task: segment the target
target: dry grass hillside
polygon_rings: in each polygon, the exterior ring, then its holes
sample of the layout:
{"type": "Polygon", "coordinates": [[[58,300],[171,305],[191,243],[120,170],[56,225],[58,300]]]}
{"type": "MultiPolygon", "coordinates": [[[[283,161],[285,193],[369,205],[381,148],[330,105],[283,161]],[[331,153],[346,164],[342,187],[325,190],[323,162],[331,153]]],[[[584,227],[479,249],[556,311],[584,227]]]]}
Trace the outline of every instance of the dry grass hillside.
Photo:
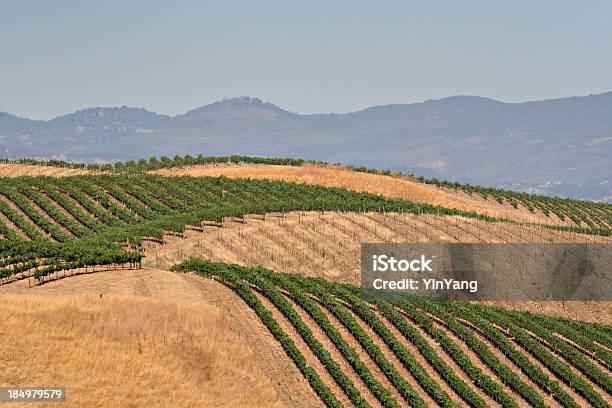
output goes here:
{"type": "Polygon", "coordinates": [[[552,213],[548,217],[536,208],[532,213],[525,207],[519,204],[516,209],[507,203],[500,204],[492,198],[485,199],[478,195],[470,195],[462,191],[443,188],[417,182],[407,177],[401,178],[354,171],[340,166],[306,164],[302,166],[258,165],[231,165],[217,164],[215,165],[201,165],[158,170],[151,173],[172,176],[186,175],[193,176],[226,176],[230,178],[240,178],[267,179],[345,188],[356,191],[383,195],[389,197],[401,198],[416,202],[442,206],[467,211],[472,211],[490,216],[506,218],[517,220],[559,225],[574,225],[568,220],[562,220],[552,213]]]}
{"type": "Polygon", "coordinates": [[[189,275],[152,270],[107,272],[71,277],[30,289],[24,281],[0,287],[0,344],[17,346],[0,348],[0,385],[24,386],[39,385],[67,386],[67,407],[185,407],[250,406],[318,406],[320,402],[298,370],[253,312],[227,288],[219,283],[189,275]]]}
{"type": "MultiPolygon", "coordinates": [[[[2,385],[29,385],[34,384],[67,385],[68,407],[198,407],[204,406],[269,407],[280,406],[303,407],[321,406],[321,402],[292,362],[249,307],[227,287],[215,280],[184,274],[153,270],[103,272],[66,278],[33,288],[18,282],[0,287],[0,341],[4,344],[18,344],[22,353],[8,346],[0,349],[0,376],[2,385]]],[[[422,376],[427,376],[461,408],[469,405],[435,367],[426,349],[433,350],[466,386],[489,406],[501,406],[494,399],[475,384],[465,370],[460,367],[447,347],[439,343],[430,332],[402,314],[421,342],[410,341],[375,308],[370,309],[422,369],[420,376],[406,366],[398,353],[350,307],[345,309],[378,351],[373,355],[350,329],[319,301],[315,303],[355,355],[351,358],[334,343],[320,324],[288,294],[283,291],[282,296],[364,399],[372,406],[382,406],[371,386],[359,373],[366,369],[401,407],[408,407],[397,384],[386,376],[378,359],[386,359],[389,368],[397,372],[428,406],[439,406],[423,383],[422,376]],[[355,357],[361,363],[359,371],[351,362],[355,357]]],[[[350,399],[279,307],[255,289],[254,294],[329,389],[346,406],[352,406],[350,399]]],[[[472,367],[488,377],[521,407],[529,405],[519,393],[504,384],[499,374],[440,319],[434,318],[433,327],[457,347],[472,367]]],[[[541,387],[512,360],[478,331],[473,331],[475,338],[493,354],[499,363],[511,370],[549,406],[561,406],[546,389],[541,387]]],[[[547,377],[558,378],[516,341],[512,341],[513,346],[547,377]]],[[[570,385],[560,381],[560,387],[580,406],[589,406],[589,402],[570,385]]],[[[609,404],[610,396],[589,378],[581,377],[609,404]]],[[[599,369],[604,370],[606,365],[590,354],[586,354],[599,369]]]]}
{"type": "Polygon", "coordinates": [[[40,176],[62,177],[87,174],[91,174],[91,172],[85,169],[74,169],[51,166],[37,165],[15,164],[0,164],[0,177],[40,176]]]}

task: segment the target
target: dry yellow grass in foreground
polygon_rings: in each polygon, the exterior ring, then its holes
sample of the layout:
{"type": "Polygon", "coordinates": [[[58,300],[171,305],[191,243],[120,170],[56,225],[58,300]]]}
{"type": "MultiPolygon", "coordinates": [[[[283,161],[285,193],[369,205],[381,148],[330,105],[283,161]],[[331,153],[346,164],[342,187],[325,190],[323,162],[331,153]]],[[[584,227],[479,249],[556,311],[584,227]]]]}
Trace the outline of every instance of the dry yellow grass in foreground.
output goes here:
{"type": "Polygon", "coordinates": [[[261,165],[200,165],[157,170],[150,173],[171,176],[219,176],[223,175],[232,178],[245,178],[278,180],[334,187],[341,187],[351,190],[410,200],[410,201],[442,206],[467,211],[472,211],[491,216],[506,218],[522,221],[535,221],[542,223],[564,225],[570,225],[571,221],[561,220],[552,214],[548,217],[536,209],[532,214],[528,209],[520,205],[516,209],[509,204],[501,204],[491,198],[486,200],[478,196],[471,196],[465,192],[442,188],[414,181],[407,177],[402,178],[354,171],[340,166],[306,164],[301,166],[261,165]]]}
{"type": "Polygon", "coordinates": [[[79,169],[63,168],[51,166],[18,164],[0,164],[0,177],[9,177],[32,176],[41,176],[62,177],[87,174],[91,174],[91,172],[85,169],[79,169]]]}
{"type": "MultiPolygon", "coordinates": [[[[22,295],[2,295],[0,302],[0,385],[25,386],[67,386],[67,402],[59,405],[70,407],[157,407],[280,406],[279,397],[270,382],[256,365],[251,351],[235,339],[240,335],[220,309],[210,306],[183,305],[150,298],[140,298],[133,296],[73,296],[61,297],[22,295]]],[[[21,404],[9,404],[14,408],[21,404]]]]}

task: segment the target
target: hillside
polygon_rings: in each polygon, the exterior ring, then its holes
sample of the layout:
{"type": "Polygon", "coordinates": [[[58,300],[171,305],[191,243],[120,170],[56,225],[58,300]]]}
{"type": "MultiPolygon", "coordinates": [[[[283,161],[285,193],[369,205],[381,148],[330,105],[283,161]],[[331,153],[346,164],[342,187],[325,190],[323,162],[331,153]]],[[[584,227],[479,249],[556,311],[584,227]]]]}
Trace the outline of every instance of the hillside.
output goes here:
{"type": "Polygon", "coordinates": [[[360,244],[370,242],[403,243],[431,243],[438,242],[471,243],[530,243],[591,242],[612,243],[612,237],[586,236],[582,234],[558,231],[552,229],[499,222],[495,223],[458,216],[443,216],[389,212],[301,212],[254,214],[216,226],[203,223],[200,229],[186,229],[182,235],[171,234],[163,236],[164,243],[149,241],[143,242],[144,254],[143,265],[168,269],[178,261],[193,257],[252,266],[261,265],[276,271],[295,272],[309,276],[319,276],[335,282],[358,284],[360,265],[360,244]]]}
{"type": "Polygon", "coordinates": [[[550,201],[540,197],[423,183],[409,178],[275,159],[243,159],[269,163],[188,167],[175,166],[180,160],[161,159],[157,161],[119,164],[113,167],[6,165],[56,176],[0,177],[0,340],[28,347],[28,354],[5,348],[0,373],[2,384],[23,385],[60,380],[71,386],[69,406],[88,406],[101,396],[108,396],[110,406],[122,406],[127,394],[139,396],[133,405],[216,406],[230,399],[235,406],[356,406],[365,407],[608,406],[612,404],[610,302],[536,302],[481,304],[359,298],[359,244],[366,242],[591,243],[609,246],[609,206],[570,200],[550,201]],[[538,224],[491,217],[502,214],[532,214],[538,224]],[[546,220],[570,224],[578,214],[591,217],[584,225],[546,225],[546,220]],[[61,176],[64,169],[88,174],[61,176]],[[220,171],[213,178],[199,172],[220,171]],[[105,385],[94,394],[92,383],[105,385]],[[60,367],[59,375],[43,367],[60,367]],[[546,315],[511,310],[544,311],[546,315]],[[80,362],[89,368],[84,376],[80,362]],[[158,174],[146,174],[152,166],[158,174]],[[89,364],[98,357],[104,363],[89,364]],[[134,367],[133,371],[111,367],[134,367]]]}
{"type": "MultiPolygon", "coordinates": [[[[375,212],[373,216],[386,218],[388,214],[436,215],[467,228],[475,222],[479,242],[497,241],[487,230],[491,228],[499,233],[499,226],[511,226],[512,222],[492,218],[487,214],[547,224],[565,224],[537,234],[570,233],[589,233],[581,238],[590,241],[609,234],[610,205],[564,200],[551,202],[529,196],[496,196],[494,201],[487,200],[483,194],[423,184],[409,179],[373,174],[326,166],[271,166],[225,166],[169,169],[170,173],[219,171],[223,174],[237,170],[235,179],[224,177],[171,177],[123,172],[61,177],[26,177],[4,178],[0,180],[0,244],[3,256],[0,277],[3,281],[26,278],[41,280],[67,271],[118,265],[125,269],[140,268],[144,242],[168,243],[168,236],[184,236],[187,231],[204,232],[211,227],[224,226],[234,221],[243,221],[245,216],[284,214],[293,211],[325,213],[331,211],[360,213],[375,212]],[[262,177],[323,184],[289,183],[285,181],[244,179],[250,173],[262,177]],[[351,191],[338,186],[367,191],[351,191]],[[538,208],[549,213],[538,213],[538,208]],[[450,215],[462,218],[444,218],[450,215]]],[[[405,242],[427,241],[431,234],[438,234],[438,226],[430,226],[409,236],[398,231],[391,231],[389,237],[378,235],[360,237],[356,242],[397,240],[403,237],[405,242]]],[[[525,225],[514,232],[523,239],[522,234],[529,233],[531,227],[525,225]]],[[[472,239],[468,237],[453,238],[457,241],[472,239]]],[[[44,166],[32,166],[37,172],[44,166]]]]}
{"type": "MultiPolygon", "coordinates": [[[[367,242],[408,243],[460,242],[485,243],[545,243],[596,242],[612,244],[612,237],[586,237],[580,234],[562,232],[541,228],[502,223],[494,223],[460,217],[390,213],[337,213],[295,212],[283,214],[272,214],[265,217],[254,215],[246,216],[244,222],[227,222],[223,228],[203,224],[203,230],[186,230],[182,236],[164,235],[164,244],[148,241],[144,243],[143,267],[169,269],[178,262],[193,258],[199,258],[251,267],[262,266],[275,271],[323,278],[329,281],[359,285],[361,271],[360,245],[367,242]]],[[[609,313],[611,302],[554,302],[550,301],[522,302],[498,302],[488,302],[493,305],[504,305],[515,309],[546,313],[551,315],[590,321],[612,324],[612,317],[609,313]]]]}
{"type": "Polygon", "coordinates": [[[412,176],[364,168],[354,168],[317,162],[310,162],[298,159],[284,159],[243,156],[218,157],[201,155],[194,157],[188,156],[182,157],[143,160],[110,164],[84,164],[50,161],[21,160],[16,162],[6,161],[0,164],[0,176],[10,178],[29,176],[41,176],[62,177],[74,175],[101,174],[136,174],[147,173],[168,176],[184,175],[197,177],[206,176],[275,180],[345,188],[355,191],[405,199],[415,203],[421,203],[491,216],[527,222],[607,230],[612,223],[612,208],[611,204],[557,198],[516,192],[511,190],[496,189],[412,176]]]}
{"type": "Polygon", "coordinates": [[[11,178],[29,176],[38,176],[61,177],[90,174],[90,171],[85,169],[63,168],[55,166],[47,165],[6,164],[0,163],[0,178],[11,178]]]}
{"type": "Polygon", "coordinates": [[[35,121],[4,114],[0,115],[0,148],[8,158],[32,157],[92,161],[138,160],[142,157],[182,154],[198,151],[213,155],[239,154],[296,157],[370,167],[384,167],[397,171],[461,182],[552,195],[607,201],[612,197],[609,162],[612,146],[612,91],[604,94],[520,103],[507,103],[474,96],[458,96],[420,103],[377,106],[350,113],[305,115],[294,113],[255,98],[232,98],[201,107],[174,117],[127,107],[85,109],[47,121],[35,121]]]}
{"type": "MultiPolygon", "coordinates": [[[[155,170],[150,173],[168,176],[223,176],[234,178],[278,180],[331,187],[340,187],[355,191],[405,199],[413,202],[435,205],[497,217],[529,222],[533,222],[556,225],[564,225],[586,227],[590,226],[580,218],[585,216],[589,219],[590,214],[582,214],[578,217],[569,217],[570,211],[565,214],[552,210],[546,206],[542,207],[528,201],[514,200],[509,196],[498,201],[492,193],[486,198],[481,194],[472,194],[464,190],[426,184],[410,177],[393,177],[386,175],[359,172],[339,166],[333,166],[306,164],[299,166],[261,165],[218,165],[199,165],[155,170]]],[[[610,225],[611,206],[601,205],[601,223],[593,219],[595,224],[607,229],[610,225]]],[[[569,207],[575,207],[568,202],[569,207]]]]}
{"type": "Polygon", "coordinates": [[[143,380],[157,385],[139,396],[138,406],[147,406],[147,401],[169,400],[175,406],[215,405],[218,398],[247,401],[249,406],[336,406],[336,401],[345,405],[380,406],[605,406],[611,402],[606,378],[610,365],[608,349],[612,344],[606,327],[474,306],[434,302],[366,303],[349,287],[259,270],[193,261],[179,267],[185,271],[194,270],[203,277],[153,270],[99,273],[68,278],[32,288],[17,282],[0,287],[0,302],[3,306],[2,335],[29,347],[33,354],[6,353],[2,374],[8,383],[49,379],[45,370],[38,370],[34,356],[63,368],[58,378],[70,383],[73,398],[66,406],[81,406],[107,393],[114,407],[143,380]],[[94,357],[109,362],[130,360],[133,367],[141,367],[139,374],[159,370],[164,377],[141,378],[114,369],[111,377],[100,363],[81,377],[74,362],[94,357]],[[103,387],[96,397],[90,393],[92,382],[101,375],[117,387],[103,387]],[[13,379],[10,368],[24,365],[33,371],[20,370],[20,379],[13,379]],[[58,352],[48,346],[60,340],[66,345],[58,352]]]}
{"type": "Polygon", "coordinates": [[[403,406],[549,406],[608,406],[612,400],[607,363],[595,356],[610,350],[599,345],[604,337],[602,327],[460,303],[393,301],[376,300],[369,303],[358,297],[358,289],[292,274],[283,275],[260,268],[250,269],[224,264],[193,260],[178,265],[177,270],[193,271],[221,282],[236,292],[258,315],[292,358],[322,400],[329,406],[349,405],[398,407],[403,406]],[[570,334],[575,339],[580,339],[580,345],[566,340],[564,336],[570,334]]]}
{"type": "Polygon", "coordinates": [[[4,344],[20,344],[29,353],[13,353],[11,348],[3,347],[0,356],[2,362],[0,384],[28,383],[69,385],[67,407],[97,406],[102,397],[106,407],[125,407],[128,399],[134,401],[133,406],[174,406],[179,407],[218,406],[230,401],[241,406],[289,406],[308,407],[320,405],[315,394],[254,313],[225,287],[213,281],[157,270],[115,272],[102,272],[56,281],[34,288],[22,283],[0,286],[0,341],[4,344]],[[53,371],[40,368],[54,366],[53,371]]]}

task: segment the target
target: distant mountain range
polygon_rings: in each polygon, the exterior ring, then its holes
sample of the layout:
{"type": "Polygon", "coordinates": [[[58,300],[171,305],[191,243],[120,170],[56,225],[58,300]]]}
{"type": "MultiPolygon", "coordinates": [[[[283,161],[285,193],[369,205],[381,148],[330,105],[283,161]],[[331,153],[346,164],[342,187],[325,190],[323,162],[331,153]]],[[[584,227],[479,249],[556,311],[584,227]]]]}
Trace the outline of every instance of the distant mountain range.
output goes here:
{"type": "Polygon", "coordinates": [[[520,103],[505,103],[481,97],[457,96],[420,103],[377,106],[347,114],[296,114],[256,98],[243,97],[224,100],[172,117],[130,107],[90,108],[45,121],[26,119],[0,112],[0,156],[11,158],[51,158],[75,161],[110,161],[136,159],[162,155],[189,154],[223,155],[234,154],[296,157],[400,171],[444,179],[545,194],[606,201],[612,201],[612,91],[604,94],[520,103]]]}

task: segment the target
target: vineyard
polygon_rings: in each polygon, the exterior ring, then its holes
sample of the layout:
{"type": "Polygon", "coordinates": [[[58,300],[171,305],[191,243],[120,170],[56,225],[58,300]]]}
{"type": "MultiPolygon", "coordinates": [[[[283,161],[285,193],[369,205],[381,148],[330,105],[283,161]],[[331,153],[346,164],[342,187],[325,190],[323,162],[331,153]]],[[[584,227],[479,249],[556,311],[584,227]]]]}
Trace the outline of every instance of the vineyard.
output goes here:
{"type": "MultiPolygon", "coordinates": [[[[612,228],[612,204],[600,203],[523,193],[508,190],[484,187],[413,176],[400,173],[393,173],[387,170],[378,170],[361,167],[333,165],[355,172],[373,174],[414,181],[429,186],[436,186],[439,190],[461,193],[473,198],[505,205],[516,210],[525,210],[528,214],[544,216],[544,222],[565,225],[571,225],[585,228],[607,230],[612,228]]],[[[54,161],[43,162],[26,159],[15,161],[3,160],[4,163],[19,164],[30,166],[30,169],[36,166],[48,166],[69,169],[75,172],[84,171],[114,173],[135,174],[183,167],[222,164],[280,166],[298,167],[306,165],[315,165],[321,167],[330,167],[327,163],[293,159],[256,157],[235,155],[231,156],[206,156],[200,155],[193,157],[189,155],[181,156],[176,155],[172,159],[167,157],[144,159],[137,161],[119,162],[112,164],[83,164],[54,161]]],[[[66,175],[79,173],[63,173],[66,175]]],[[[530,219],[525,214],[524,219],[530,219]]]]}
{"type": "MultiPolygon", "coordinates": [[[[126,268],[138,267],[143,254],[143,243],[167,244],[173,238],[208,231],[211,225],[248,225],[249,215],[283,214],[272,230],[262,224],[256,228],[227,229],[227,233],[208,234],[197,240],[200,251],[190,255],[251,265],[264,265],[280,271],[297,270],[311,274],[313,269],[325,270],[328,275],[353,280],[356,275],[359,244],[365,242],[556,242],[588,240],[607,242],[608,229],[523,225],[459,210],[356,192],[340,188],[264,180],[231,179],[224,177],[168,177],[146,174],[129,175],[124,173],[51,177],[20,177],[0,179],[0,252],[2,260],[0,267],[0,282],[6,283],[17,279],[32,278],[42,281],[45,277],[69,270],[91,271],[103,265],[126,268]],[[292,211],[301,212],[296,228],[285,216],[292,211]],[[305,214],[310,210],[320,215],[312,220],[305,214]],[[301,244],[288,247],[297,237],[301,244]],[[333,212],[341,215],[335,217],[323,216],[333,212]],[[232,256],[223,258],[223,252],[229,252],[232,256]]],[[[156,265],[170,266],[177,257],[156,254],[156,265]]],[[[189,245],[179,251],[178,258],[184,259],[188,251],[189,245]]],[[[172,245],[161,251],[170,253],[172,245]]]]}
{"type": "Polygon", "coordinates": [[[549,197],[541,195],[533,195],[507,190],[496,189],[457,183],[451,183],[434,179],[428,179],[416,178],[420,181],[440,187],[450,189],[463,191],[470,195],[478,195],[485,199],[492,198],[501,204],[508,203],[514,208],[521,206],[526,208],[532,213],[536,210],[541,211],[544,215],[549,216],[554,215],[561,220],[569,219],[576,225],[584,225],[590,228],[610,228],[612,225],[612,210],[610,204],[576,200],[569,200],[556,197],[549,197]]]}
{"type": "MultiPolygon", "coordinates": [[[[332,166],[322,163],[284,163],[278,164],[273,161],[259,163],[251,158],[247,161],[238,156],[223,160],[207,162],[190,158],[177,158],[144,166],[144,168],[160,174],[201,175],[234,175],[238,177],[282,179],[297,182],[316,183],[304,169],[317,173],[314,178],[320,182],[324,171],[331,173],[335,180],[329,180],[326,186],[343,187],[351,189],[358,184],[361,192],[363,181],[369,177],[383,183],[399,186],[396,190],[405,190],[393,192],[392,196],[403,198],[416,202],[426,202],[466,210],[482,207],[481,213],[506,217],[524,221],[535,221],[546,224],[576,226],[585,228],[608,230],[612,227],[612,204],[534,195],[504,190],[448,182],[362,168],[353,168],[336,165],[332,166]],[[239,164],[228,168],[198,165],[212,163],[239,164]],[[258,167],[247,166],[254,163],[263,165],[258,167]],[[406,194],[406,189],[415,190],[410,194],[406,194]],[[351,177],[362,182],[350,181],[351,177]],[[240,164],[248,164],[240,170],[240,164]]],[[[139,167],[132,166],[130,171],[138,171],[139,167]]]]}
{"type": "MultiPolygon", "coordinates": [[[[131,294],[161,294],[172,299],[198,297],[197,303],[235,311],[239,302],[265,331],[248,339],[262,344],[262,335],[283,351],[296,373],[290,383],[297,387],[300,379],[308,392],[299,391],[307,402],[311,397],[328,406],[391,407],[521,406],[608,407],[612,402],[612,334],[608,325],[477,304],[363,297],[356,285],[360,279],[360,245],[365,242],[410,243],[585,243],[610,245],[610,205],[543,198],[520,201],[511,194],[500,202],[516,199],[519,212],[533,204],[534,221],[504,218],[458,208],[360,191],[342,183],[323,185],[257,178],[148,174],[199,161],[188,157],[94,167],[52,163],[54,169],[66,168],[70,173],[0,178],[0,286],[9,293],[25,293],[51,287],[72,294],[74,281],[102,296],[111,281],[131,294]],[[547,208],[557,221],[572,211],[587,218],[578,221],[540,222],[547,208]],[[190,277],[188,282],[162,273],[180,262],[173,270],[198,274],[166,274],[190,277]],[[103,276],[101,287],[89,284],[91,276],[103,276]],[[216,292],[223,287],[236,301],[216,292]]],[[[201,159],[222,173],[231,167],[304,169],[304,161],[235,157],[201,159]]],[[[462,192],[479,196],[484,202],[499,193],[462,192]]],[[[41,174],[49,173],[40,162],[19,164],[40,168],[41,174]]],[[[541,262],[557,261],[545,253],[541,262]]],[[[232,334],[245,331],[234,327],[232,334]]]]}
{"type": "Polygon", "coordinates": [[[230,288],[249,305],[281,345],[326,406],[415,406],[419,407],[492,406],[514,407],[519,406],[608,407],[612,400],[612,384],[610,375],[612,338],[608,326],[566,320],[458,302],[450,303],[428,301],[386,300],[360,297],[358,288],[294,274],[281,274],[261,268],[249,268],[194,259],[175,266],[176,271],[193,272],[219,281],[230,288]]]}
{"type": "Polygon", "coordinates": [[[0,275],[2,282],[29,277],[39,278],[65,270],[111,264],[132,266],[139,263],[142,256],[140,250],[143,239],[162,242],[167,235],[182,235],[186,229],[201,230],[203,221],[221,224],[224,219],[240,218],[248,214],[262,214],[295,210],[305,211],[354,210],[401,211],[455,214],[460,212],[426,205],[417,205],[404,201],[344,190],[267,181],[232,180],[221,177],[217,178],[167,177],[149,175],[88,175],[59,178],[45,177],[22,177],[0,180],[0,253],[2,260],[0,275]]]}
{"type": "Polygon", "coordinates": [[[435,214],[422,214],[390,212],[304,212],[303,211],[262,215],[251,215],[225,223],[224,228],[206,225],[201,229],[189,229],[181,236],[171,235],[165,236],[163,245],[157,242],[145,242],[145,266],[166,269],[179,261],[193,257],[239,264],[250,267],[261,266],[280,272],[295,272],[308,276],[316,276],[343,283],[355,283],[359,281],[361,243],[370,242],[407,243],[467,242],[476,243],[566,243],[573,242],[612,243],[612,237],[580,234],[538,226],[531,226],[505,222],[493,222],[461,216],[439,216],[435,214]]]}

